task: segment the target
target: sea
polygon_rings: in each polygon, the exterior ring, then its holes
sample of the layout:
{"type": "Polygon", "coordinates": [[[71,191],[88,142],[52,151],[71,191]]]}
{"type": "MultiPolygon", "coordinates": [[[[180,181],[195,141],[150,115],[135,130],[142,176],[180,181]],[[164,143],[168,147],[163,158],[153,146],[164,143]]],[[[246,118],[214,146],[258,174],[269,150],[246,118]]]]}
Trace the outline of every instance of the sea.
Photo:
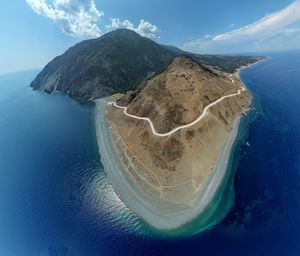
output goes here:
{"type": "Polygon", "coordinates": [[[234,178],[234,188],[235,194],[233,206],[225,218],[218,224],[205,232],[183,237],[165,237],[154,232],[125,206],[115,194],[107,179],[99,156],[95,130],[94,103],[79,104],[60,93],[50,95],[33,90],[28,86],[39,70],[24,71],[0,76],[0,256],[101,256],[128,255],[149,256],[204,255],[258,256],[262,255],[283,256],[300,256],[300,51],[289,52],[265,53],[270,59],[241,71],[241,78],[254,96],[251,112],[252,117],[247,132],[248,136],[240,147],[236,159],[237,167],[234,178]]]}

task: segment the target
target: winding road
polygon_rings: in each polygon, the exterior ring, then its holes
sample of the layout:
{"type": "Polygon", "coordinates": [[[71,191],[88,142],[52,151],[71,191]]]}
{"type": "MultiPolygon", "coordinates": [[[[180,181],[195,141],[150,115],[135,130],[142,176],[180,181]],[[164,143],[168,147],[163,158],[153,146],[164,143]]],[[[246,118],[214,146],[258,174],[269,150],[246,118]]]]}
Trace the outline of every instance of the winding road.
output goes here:
{"type": "MultiPolygon", "coordinates": [[[[113,105],[113,106],[124,110],[124,114],[129,117],[134,118],[140,120],[144,120],[148,122],[154,135],[161,137],[164,137],[169,136],[182,129],[188,128],[194,125],[202,120],[205,116],[210,108],[215,105],[227,98],[229,98],[235,96],[240,95],[242,91],[246,91],[244,87],[241,88],[243,89],[239,89],[237,93],[235,93],[223,96],[217,100],[211,103],[205,107],[201,115],[191,123],[185,125],[179,126],[168,132],[164,133],[160,133],[156,131],[152,122],[149,118],[145,117],[141,117],[127,113],[127,107],[123,107],[116,104],[116,102],[108,102],[109,105],[113,105]]],[[[228,79],[229,78],[234,85],[235,81],[235,80],[231,78],[232,76],[233,75],[229,75],[228,79]]]]}

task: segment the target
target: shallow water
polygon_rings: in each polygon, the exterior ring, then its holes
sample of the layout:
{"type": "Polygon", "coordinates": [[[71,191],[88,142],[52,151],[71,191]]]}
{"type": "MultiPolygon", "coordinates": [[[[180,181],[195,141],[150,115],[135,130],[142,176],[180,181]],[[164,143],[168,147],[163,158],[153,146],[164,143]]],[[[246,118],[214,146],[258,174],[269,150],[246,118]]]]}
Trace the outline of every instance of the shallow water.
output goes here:
{"type": "Polygon", "coordinates": [[[176,238],[193,235],[209,229],[220,222],[228,213],[232,206],[234,194],[233,184],[235,171],[236,156],[240,143],[244,137],[243,126],[248,124],[247,118],[238,118],[235,122],[231,133],[225,142],[222,149],[215,169],[207,182],[205,192],[198,195],[194,204],[189,206],[169,203],[156,197],[153,197],[141,190],[139,185],[136,185],[135,179],[131,179],[131,174],[126,172],[127,167],[123,165],[123,162],[116,156],[114,147],[117,140],[114,136],[105,119],[105,113],[107,100],[97,100],[95,113],[96,131],[101,161],[108,179],[120,199],[139,216],[141,216],[148,224],[142,226],[141,230],[151,229],[151,232],[163,237],[176,238]]]}
{"type": "Polygon", "coordinates": [[[235,179],[235,205],[226,218],[210,231],[187,238],[175,239],[162,238],[154,234],[141,223],[116,197],[104,174],[100,161],[95,137],[93,105],[79,105],[61,94],[48,95],[33,91],[27,86],[38,71],[23,72],[0,77],[0,176],[0,255],[11,256],[28,255],[200,255],[296,255],[300,254],[300,121],[300,52],[287,53],[272,55],[273,59],[243,71],[241,77],[251,91],[256,95],[258,116],[250,125],[248,142],[250,147],[245,144],[242,149],[235,179]]]}

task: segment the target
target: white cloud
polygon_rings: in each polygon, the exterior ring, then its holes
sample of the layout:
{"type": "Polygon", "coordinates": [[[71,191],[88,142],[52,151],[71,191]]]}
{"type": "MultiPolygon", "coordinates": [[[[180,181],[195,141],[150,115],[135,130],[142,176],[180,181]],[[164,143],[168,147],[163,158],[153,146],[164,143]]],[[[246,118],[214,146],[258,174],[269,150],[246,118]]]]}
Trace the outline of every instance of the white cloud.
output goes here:
{"type": "Polygon", "coordinates": [[[264,37],[273,35],[285,29],[289,25],[299,20],[300,20],[300,0],[295,0],[292,4],[280,11],[270,14],[259,20],[251,24],[238,29],[232,30],[232,31],[221,34],[214,37],[213,40],[219,41],[226,40],[234,40],[247,39],[263,35],[264,37]]]}
{"type": "Polygon", "coordinates": [[[292,4],[281,10],[267,15],[261,19],[243,27],[209,37],[204,37],[185,43],[183,49],[199,52],[232,52],[245,51],[268,50],[275,50],[285,48],[285,49],[292,48],[297,48],[297,41],[300,46],[299,38],[298,36],[300,32],[299,28],[293,27],[300,19],[300,0],[295,0],[292,4]],[[283,39],[288,38],[288,41],[283,39]],[[286,44],[283,44],[284,40],[286,44]]]}
{"type": "Polygon", "coordinates": [[[284,29],[283,33],[286,35],[291,35],[300,33],[300,27],[296,27],[292,28],[288,28],[284,29]]]}
{"type": "MultiPolygon", "coordinates": [[[[83,38],[91,38],[98,37],[103,33],[97,23],[104,14],[103,12],[97,9],[94,0],[26,0],[27,4],[38,14],[47,17],[55,22],[62,30],[65,34],[76,37],[83,38]]],[[[122,20],[118,18],[111,18],[111,24],[106,26],[108,30],[120,28],[125,28],[133,30],[143,36],[151,38],[158,38],[157,34],[160,31],[158,27],[143,19],[141,19],[139,24],[136,28],[128,19],[122,20]]]]}
{"type": "Polygon", "coordinates": [[[92,38],[97,37],[101,35],[101,30],[98,26],[97,23],[104,14],[103,12],[99,11],[96,7],[94,0],[48,0],[50,1],[42,0],[26,0],[27,4],[38,14],[47,17],[55,22],[62,30],[65,34],[70,35],[75,37],[86,38],[92,38]]]}
{"type": "Polygon", "coordinates": [[[111,20],[111,24],[105,27],[108,29],[126,28],[134,31],[138,33],[143,36],[151,38],[158,38],[159,28],[149,22],[142,19],[141,19],[139,24],[136,28],[129,20],[125,19],[126,20],[120,20],[119,18],[112,18],[111,20]]]}

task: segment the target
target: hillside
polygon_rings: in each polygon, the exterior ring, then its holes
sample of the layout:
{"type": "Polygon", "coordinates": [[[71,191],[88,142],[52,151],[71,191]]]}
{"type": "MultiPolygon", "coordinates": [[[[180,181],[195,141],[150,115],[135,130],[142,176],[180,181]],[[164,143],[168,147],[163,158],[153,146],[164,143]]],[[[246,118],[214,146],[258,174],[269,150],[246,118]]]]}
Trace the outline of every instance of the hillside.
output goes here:
{"type": "Polygon", "coordinates": [[[49,63],[44,68],[31,83],[31,87],[37,90],[41,90],[50,93],[58,91],[66,93],[72,98],[78,101],[84,101],[103,97],[117,93],[136,89],[139,84],[150,76],[162,72],[171,62],[176,56],[184,54],[193,57],[197,62],[206,64],[219,66],[221,69],[233,71],[237,68],[243,65],[255,62],[258,58],[252,57],[208,56],[196,55],[182,51],[175,47],[161,45],[130,30],[124,29],[120,29],[108,33],[98,38],[84,41],[70,48],[62,55],[57,57],[49,63]]]}
{"type": "Polygon", "coordinates": [[[248,110],[251,100],[251,94],[243,89],[241,82],[230,74],[211,67],[208,68],[196,62],[191,57],[176,57],[164,72],[151,78],[143,84],[141,89],[123,95],[117,94],[110,99],[117,102],[107,104],[107,99],[97,100],[96,115],[96,123],[99,149],[103,165],[113,187],[124,203],[141,217],[154,226],[161,229],[170,229],[178,227],[194,218],[203,212],[218,189],[226,172],[228,159],[237,131],[241,114],[248,110]],[[212,105],[199,122],[194,123],[208,105],[212,105]],[[138,118],[149,118],[154,128],[160,135],[155,134],[148,120],[138,118]],[[169,134],[175,128],[181,128],[169,134]],[[184,128],[183,125],[194,124],[184,128]]]}
{"type": "Polygon", "coordinates": [[[225,94],[235,93],[239,88],[239,84],[233,84],[224,72],[215,69],[209,68],[195,62],[189,57],[176,57],[170,66],[164,72],[145,82],[143,90],[139,92],[130,92],[118,101],[118,104],[128,107],[128,113],[150,118],[154,124],[157,131],[162,133],[171,130],[180,125],[184,125],[193,121],[202,113],[205,106],[218,99],[225,94]]]}

